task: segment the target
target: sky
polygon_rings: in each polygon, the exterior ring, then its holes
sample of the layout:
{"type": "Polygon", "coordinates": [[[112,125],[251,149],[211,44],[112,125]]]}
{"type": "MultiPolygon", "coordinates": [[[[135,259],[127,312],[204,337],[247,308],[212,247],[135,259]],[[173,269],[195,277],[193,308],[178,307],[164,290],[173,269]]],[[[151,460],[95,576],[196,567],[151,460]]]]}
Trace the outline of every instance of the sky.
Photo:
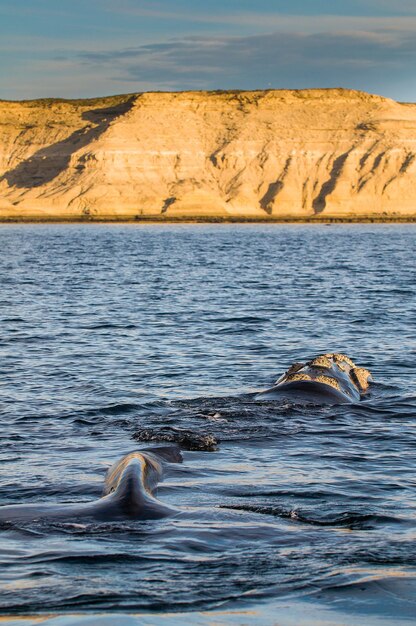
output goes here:
{"type": "Polygon", "coordinates": [[[79,98],[148,91],[236,89],[294,89],[322,87],[342,87],[367,91],[407,102],[416,102],[416,0],[116,0],[0,0],[0,98],[13,100],[46,97],[79,98]]]}

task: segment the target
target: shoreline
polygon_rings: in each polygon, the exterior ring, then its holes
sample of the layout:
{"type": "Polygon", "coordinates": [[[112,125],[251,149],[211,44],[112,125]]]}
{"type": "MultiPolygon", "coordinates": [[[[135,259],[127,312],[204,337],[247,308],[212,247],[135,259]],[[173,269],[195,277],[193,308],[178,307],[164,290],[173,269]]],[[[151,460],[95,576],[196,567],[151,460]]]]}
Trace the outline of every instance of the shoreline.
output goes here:
{"type": "Polygon", "coordinates": [[[59,218],[55,217],[47,218],[13,217],[0,217],[0,224],[97,224],[109,223],[118,224],[237,224],[309,224],[366,223],[416,223],[416,214],[415,216],[395,217],[341,217],[281,218],[264,218],[209,217],[191,217],[187,218],[163,217],[158,217],[154,216],[135,218],[112,218],[108,217],[96,218],[59,218]]]}

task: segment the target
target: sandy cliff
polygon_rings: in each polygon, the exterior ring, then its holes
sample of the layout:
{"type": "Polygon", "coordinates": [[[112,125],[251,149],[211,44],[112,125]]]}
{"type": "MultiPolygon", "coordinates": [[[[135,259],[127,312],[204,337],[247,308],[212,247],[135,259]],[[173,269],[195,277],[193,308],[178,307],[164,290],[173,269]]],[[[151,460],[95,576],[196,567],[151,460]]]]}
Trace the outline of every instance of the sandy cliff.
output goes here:
{"type": "Polygon", "coordinates": [[[294,91],[149,93],[81,101],[42,100],[27,102],[0,102],[0,218],[66,219],[70,218],[131,219],[149,216],[180,218],[206,217],[263,218],[343,218],[358,217],[403,218],[416,216],[416,105],[398,103],[388,99],[356,91],[331,89],[294,91]]]}

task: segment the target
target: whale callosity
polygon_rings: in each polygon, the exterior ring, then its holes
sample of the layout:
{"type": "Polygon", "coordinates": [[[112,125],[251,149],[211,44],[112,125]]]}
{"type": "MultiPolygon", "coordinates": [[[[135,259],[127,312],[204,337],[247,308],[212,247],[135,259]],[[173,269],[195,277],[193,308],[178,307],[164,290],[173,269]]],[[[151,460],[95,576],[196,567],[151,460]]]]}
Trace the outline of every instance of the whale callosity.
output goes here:
{"type": "Polygon", "coordinates": [[[358,401],[364,393],[368,390],[369,382],[372,378],[370,371],[362,367],[358,367],[348,356],[340,353],[325,353],[316,357],[305,363],[297,362],[290,366],[286,372],[278,378],[272,388],[258,394],[258,399],[284,396],[304,400],[310,400],[321,403],[342,403],[358,401]]]}

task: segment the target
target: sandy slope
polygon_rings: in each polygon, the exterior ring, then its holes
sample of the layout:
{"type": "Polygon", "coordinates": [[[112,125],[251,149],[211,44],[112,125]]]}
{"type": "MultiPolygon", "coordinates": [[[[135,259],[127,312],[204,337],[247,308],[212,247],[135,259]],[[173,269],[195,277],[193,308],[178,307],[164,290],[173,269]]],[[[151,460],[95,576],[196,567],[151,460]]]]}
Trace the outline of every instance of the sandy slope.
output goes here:
{"type": "Polygon", "coordinates": [[[137,216],[266,218],[351,217],[416,217],[416,106],[356,91],[331,89],[295,91],[150,93],[78,101],[43,100],[27,102],[0,102],[0,218],[133,218],[137,216]]]}

